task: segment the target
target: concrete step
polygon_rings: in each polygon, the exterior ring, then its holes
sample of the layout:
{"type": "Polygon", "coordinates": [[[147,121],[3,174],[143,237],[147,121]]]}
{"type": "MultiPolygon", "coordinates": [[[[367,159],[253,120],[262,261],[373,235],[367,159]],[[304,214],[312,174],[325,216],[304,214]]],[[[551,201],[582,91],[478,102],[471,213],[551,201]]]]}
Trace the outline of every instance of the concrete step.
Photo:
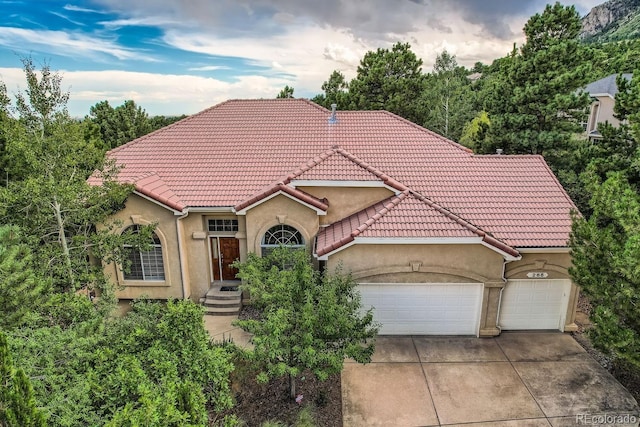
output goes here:
{"type": "Polygon", "coordinates": [[[205,306],[205,314],[210,315],[217,315],[222,316],[226,315],[231,316],[239,314],[240,310],[240,307],[229,307],[225,308],[205,306]]]}
{"type": "Polygon", "coordinates": [[[234,308],[240,309],[241,307],[241,302],[240,300],[236,301],[220,300],[222,301],[206,301],[203,305],[206,307],[230,308],[234,308]]]}
{"type": "Polygon", "coordinates": [[[220,291],[219,287],[215,287],[217,288],[212,288],[207,292],[206,296],[207,298],[224,299],[236,299],[241,298],[243,292],[239,291],[220,291]]]}

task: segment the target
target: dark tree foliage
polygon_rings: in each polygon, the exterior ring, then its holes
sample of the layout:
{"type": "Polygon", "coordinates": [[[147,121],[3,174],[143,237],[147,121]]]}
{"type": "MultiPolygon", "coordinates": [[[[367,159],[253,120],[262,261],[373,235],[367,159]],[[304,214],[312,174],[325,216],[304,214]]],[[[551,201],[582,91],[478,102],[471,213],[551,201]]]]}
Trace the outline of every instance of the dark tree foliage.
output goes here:
{"type": "Polygon", "coordinates": [[[358,66],[357,75],[349,84],[349,96],[354,108],[364,110],[386,110],[399,115],[415,123],[421,123],[420,109],[418,99],[424,88],[425,75],[420,71],[423,63],[415,54],[408,43],[397,42],[391,50],[378,48],[375,52],[371,51],[366,53],[358,66]]]}
{"type": "Polygon", "coordinates": [[[36,402],[31,384],[29,380],[22,369],[15,369],[9,349],[6,336],[0,329],[0,427],[44,427],[47,425],[43,414],[37,407],[36,402]]]}
{"type": "Polygon", "coordinates": [[[269,378],[288,376],[290,381],[289,395],[293,400],[296,396],[295,379],[305,370],[310,370],[319,380],[325,380],[331,375],[342,371],[345,358],[351,358],[360,363],[370,362],[374,349],[373,339],[377,333],[377,326],[373,323],[372,311],[361,312],[360,297],[356,289],[357,283],[349,276],[338,271],[334,274],[325,273],[321,275],[314,269],[306,252],[282,247],[276,249],[266,257],[259,257],[253,253],[249,254],[247,262],[235,265],[239,270],[238,277],[243,279],[243,288],[250,292],[253,303],[263,311],[260,320],[247,320],[237,321],[240,327],[253,334],[254,357],[264,369],[257,379],[267,382],[269,378]]]}
{"type": "Polygon", "coordinates": [[[0,328],[7,330],[23,325],[30,314],[39,309],[41,304],[45,303],[45,293],[48,289],[46,281],[35,273],[34,268],[32,251],[24,242],[17,227],[6,226],[0,225],[0,307],[2,307],[2,314],[0,318],[0,328]]]}
{"type": "Polygon", "coordinates": [[[276,99],[289,98],[294,98],[293,93],[294,95],[294,88],[287,85],[277,94],[276,99]]]}
{"type": "Polygon", "coordinates": [[[90,113],[86,120],[97,128],[101,142],[101,148],[106,150],[114,148],[139,137],[147,134],[154,129],[147,113],[132,100],[127,100],[121,105],[114,108],[106,100],[98,103],[90,108],[90,113]]]}
{"type": "Polygon", "coordinates": [[[575,217],[570,243],[573,257],[572,277],[589,298],[594,307],[592,314],[593,328],[590,335],[595,346],[608,353],[631,364],[640,369],[640,265],[640,154],[640,73],[636,73],[631,82],[618,78],[620,92],[616,97],[616,111],[620,120],[628,120],[628,124],[622,124],[618,129],[606,125],[602,131],[603,139],[589,146],[589,163],[580,177],[590,197],[585,217],[575,217]]]}
{"type": "Polygon", "coordinates": [[[584,118],[589,100],[587,94],[580,94],[579,90],[588,83],[590,66],[585,60],[585,48],[577,39],[580,28],[579,16],[574,6],[566,7],[557,3],[546,7],[543,13],[534,15],[525,26],[526,42],[519,51],[514,50],[510,55],[496,62],[483,85],[481,96],[491,121],[491,131],[486,141],[481,146],[482,152],[490,153],[501,147],[506,153],[519,154],[524,153],[543,154],[552,167],[559,169],[573,135],[581,131],[581,122],[584,118]]]}
{"type": "Polygon", "coordinates": [[[345,77],[341,72],[334,70],[327,81],[322,84],[321,89],[325,92],[312,98],[312,101],[329,109],[334,103],[338,110],[346,110],[351,108],[351,103],[349,95],[349,85],[345,77]]]}

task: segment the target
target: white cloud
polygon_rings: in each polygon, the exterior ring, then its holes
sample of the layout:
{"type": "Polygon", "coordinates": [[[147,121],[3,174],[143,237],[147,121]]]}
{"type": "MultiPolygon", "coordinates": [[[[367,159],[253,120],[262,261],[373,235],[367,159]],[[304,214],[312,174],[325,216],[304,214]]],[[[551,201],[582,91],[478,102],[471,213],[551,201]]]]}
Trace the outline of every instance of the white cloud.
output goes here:
{"type": "Polygon", "coordinates": [[[0,44],[18,51],[41,50],[63,56],[76,58],[81,55],[85,55],[95,60],[102,55],[106,55],[122,60],[129,60],[133,59],[151,62],[156,62],[157,60],[136,50],[126,48],[108,40],[100,39],[79,33],[68,33],[61,31],[27,29],[12,27],[0,27],[0,44]]]}
{"type": "Polygon", "coordinates": [[[206,66],[192,67],[187,69],[190,71],[209,71],[226,70],[230,70],[231,68],[227,66],[223,66],[209,65],[210,66],[206,66]]]}
{"type": "MultiPolygon", "coordinates": [[[[122,104],[126,100],[132,99],[151,115],[177,115],[194,113],[226,100],[234,98],[274,98],[280,90],[287,82],[280,78],[270,78],[262,76],[244,76],[231,83],[211,78],[185,75],[158,74],[110,70],[104,71],[63,71],[59,71],[63,78],[63,88],[68,88],[70,92],[69,111],[73,116],[82,117],[88,113],[90,107],[100,101],[107,100],[114,106],[122,104]]],[[[15,93],[24,89],[25,83],[23,71],[18,68],[0,68],[0,79],[5,82],[10,93],[15,93]]]]}
{"type": "Polygon", "coordinates": [[[97,23],[111,30],[118,28],[129,26],[147,26],[151,27],[155,26],[159,26],[176,25],[181,23],[177,20],[162,18],[163,17],[149,16],[151,17],[121,19],[106,21],[101,21],[97,23]]]}

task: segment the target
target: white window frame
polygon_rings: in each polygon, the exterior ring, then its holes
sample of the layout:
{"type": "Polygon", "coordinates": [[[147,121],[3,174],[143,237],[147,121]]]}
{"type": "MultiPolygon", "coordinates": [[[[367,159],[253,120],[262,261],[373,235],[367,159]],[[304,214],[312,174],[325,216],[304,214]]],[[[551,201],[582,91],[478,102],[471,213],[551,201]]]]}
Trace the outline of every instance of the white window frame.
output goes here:
{"type": "MultiPolygon", "coordinates": [[[[161,282],[166,280],[165,266],[161,241],[157,234],[154,232],[152,236],[153,242],[149,251],[131,251],[130,255],[135,257],[136,255],[139,261],[141,276],[132,277],[130,271],[129,273],[122,271],[124,280],[129,281],[134,281],[138,280],[147,281],[157,281],[161,282]],[[161,271],[163,275],[152,275],[147,272],[151,269],[153,263],[154,270],[161,271]]],[[[139,225],[133,225],[126,228],[123,232],[133,229],[135,233],[139,229],[139,225]]],[[[124,248],[132,248],[132,245],[124,245],[124,248]]],[[[133,263],[133,259],[129,258],[133,263]]]]}

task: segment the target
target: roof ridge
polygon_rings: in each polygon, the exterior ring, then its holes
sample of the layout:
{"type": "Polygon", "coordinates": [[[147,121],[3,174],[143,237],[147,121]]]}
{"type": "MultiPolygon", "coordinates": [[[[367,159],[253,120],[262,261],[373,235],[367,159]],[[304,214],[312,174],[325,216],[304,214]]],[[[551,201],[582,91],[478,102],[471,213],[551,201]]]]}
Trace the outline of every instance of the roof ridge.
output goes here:
{"type": "Polygon", "coordinates": [[[375,110],[387,114],[416,128],[423,132],[430,134],[435,137],[443,141],[448,143],[454,147],[468,153],[473,153],[473,150],[443,136],[425,127],[416,124],[398,115],[388,111],[384,110],[375,110]]]}
{"type": "Polygon", "coordinates": [[[243,201],[234,206],[234,210],[239,211],[244,209],[271,195],[281,191],[301,201],[309,204],[323,211],[327,210],[329,206],[327,199],[321,199],[299,189],[291,187],[281,180],[280,180],[264,188],[243,201]]]}
{"type": "Polygon", "coordinates": [[[119,146],[107,151],[106,155],[118,152],[125,147],[129,147],[149,138],[156,135],[156,134],[171,128],[175,127],[193,119],[209,111],[219,107],[223,105],[232,101],[233,100],[227,100],[220,103],[214,105],[184,118],[161,128],[155,130],[147,134],[137,138],[119,146]]]}
{"type": "Polygon", "coordinates": [[[392,196],[382,201],[373,204],[358,211],[327,226],[326,228],[328,228],[342,222],[348,222],[351,218],[355,217],[361,212],[380,204],[384,206],[372,216],[354,230],[351,230],[348,235],[347,235],[326,247],[320,249],[316,247],[316,253],[318,256],[322,256],[351,242],[359,235],[376,222],[383,217],[409,195],[409,190],[405,190],[401,194],[392,196]]]}
{"type": "Polygon", "coordinates": [[[377,168],[371,165],[367,162],[361,159],[347,150],[342,148],[338,145],[333,145],[331,148],[310,160],[290,174],[285,179],[285,184],[289,183],[297,177],[317,166],[334,155],[339,154],[359,167],[379,178],[385,184],[399,191],[405,191],[408,187],[377,168]]]}
{"type": "Polygon", "coordinates": [[[494,237],[469,221],[445,208],[436,202],[417,192],[412,190],[409,190],[414,197],[433,208],[450,219],[481,237],[482,237],[483,241],[513,256],[518,256],[519,252],[514,248],[494,237]]]}
{"type": "Polygon", "coordinates": [[[551,178],[559,188],[563,196],[570,204],[577,213],[582,216],[579,210],[564,188],[555,174],[551,169],[542,155],[538,154],[534,156],[539,158],[544,167],[549,174],[551,178]]]}
{"type": "MultiPolygon", "coordinates": [[[[389,202],[384,205],[384,200],[371,206],[375,206],[377,204],[383,204],[383,208],[378,211],[370,218],[354,230],[353,230],[351,234],[354,238],[362,233],[372,225],[382,218],[395,207],[407,197],[411,193],[408,189],[397,195],[393,196],[385,200],[389,200],[389,202]]],[[[357,215],[357,212],[351,215],[357,215]]],[[[364,210],[368,208],[362,209],[364,210]]]]}

